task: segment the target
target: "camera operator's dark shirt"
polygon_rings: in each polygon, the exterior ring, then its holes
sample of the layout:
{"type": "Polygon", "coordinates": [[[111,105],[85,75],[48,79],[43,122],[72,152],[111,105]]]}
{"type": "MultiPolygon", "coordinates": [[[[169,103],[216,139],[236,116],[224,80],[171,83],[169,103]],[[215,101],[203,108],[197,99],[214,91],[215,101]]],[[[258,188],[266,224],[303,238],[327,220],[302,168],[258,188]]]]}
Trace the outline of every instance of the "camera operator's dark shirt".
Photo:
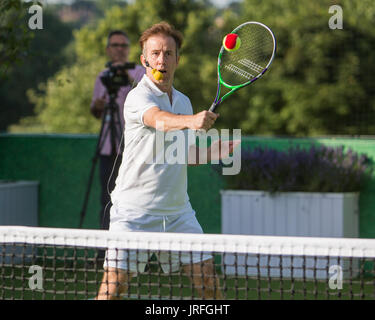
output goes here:
{"type": "MultiPolygon", "coordinates": [[[[134,69],[128,69],[129,76],[135,80],[135,84],[131,83],[126,86],[120,87],[117,97],[116,102],[119,107],[119,113],[114,113],[116,117],[115,121],[118,121],[117,114],[120,114],[121,127],[124,128],[124,122],[123,109],[125,100],[129,92],[142,78],[145,73],[145,68],[137,64],[134,69]]],[[[106,88],[103,84],[100,78],[107,69],[104,69],[97,77],[95,82],[94,91],[91,104],[91,108],[95,107],[94,106],[94,100],[102,98],[105,94],[105,99],[108,104],[109,102],[109,96],[106,88]]],[[[110,134],[106,134],[103,138],[105,139],[103,144],[101,143],[102,147],[100,151],[101,155],[111,155],[111,147],[110,134]]],[[[106,132],[107,127],[109,119],[105,120],[103,128],[103,132],[106,132]]],[[[121,135],[116,142],[116,145],[120,145],[119,144],[121,137],[121,135]]],[[[123,134],[123,132],[120,133],[123,134]]]]}

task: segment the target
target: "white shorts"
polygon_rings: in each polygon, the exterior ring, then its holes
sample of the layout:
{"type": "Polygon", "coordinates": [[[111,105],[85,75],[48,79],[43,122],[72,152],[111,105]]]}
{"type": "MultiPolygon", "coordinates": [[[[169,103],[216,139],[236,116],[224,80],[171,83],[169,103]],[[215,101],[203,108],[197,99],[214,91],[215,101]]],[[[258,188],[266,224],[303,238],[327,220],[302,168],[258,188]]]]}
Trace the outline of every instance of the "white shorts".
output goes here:
{"type": "MultiPolygon", "coordinates": [[[[196,217],[194,211],[187,213],[162,216],[146,214],[141,214],[131,210],[120,209],[121,213],[115,206],[111,206],[111,214],[110,231],[138,232],[162,232],[185,233],[198,233],[202,235],[203,231],[196,217]]],[[[127,270],[135,273],[140,272],[144,272],[145,268],[153,253],[146,250],[125,250],[107,249],[104,268],[110,267],[127,270]]],[[[179,270],[181,265],[192,264],[207,260],[212,258],[212,254],[197,252],[190,253],[188,252],[177,252],[154,252],[162,268],[165,273],[173,272],[179,270]]]]}

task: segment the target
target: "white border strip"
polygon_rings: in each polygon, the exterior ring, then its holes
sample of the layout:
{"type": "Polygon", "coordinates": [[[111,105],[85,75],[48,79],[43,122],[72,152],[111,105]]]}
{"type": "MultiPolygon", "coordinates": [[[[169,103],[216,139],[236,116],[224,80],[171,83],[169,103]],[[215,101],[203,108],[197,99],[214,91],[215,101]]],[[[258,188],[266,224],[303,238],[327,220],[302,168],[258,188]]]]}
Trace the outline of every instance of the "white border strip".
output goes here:
{"type": "Polygon", "coordinates": [[[324,238],[306,237],[256,236],[217,234],[158,233],[142,232],[116,232],[100,230],[69,229],[9,226],[0,226],[0,248],[2,243],[15,243],[38,244],[57,246],[74,246],[94,248],[109,248],[128,249],[161,250],[183,251],[252,254],[293,255],[320,256],[363,257],[375,258],[375,239],[324,238]]]}

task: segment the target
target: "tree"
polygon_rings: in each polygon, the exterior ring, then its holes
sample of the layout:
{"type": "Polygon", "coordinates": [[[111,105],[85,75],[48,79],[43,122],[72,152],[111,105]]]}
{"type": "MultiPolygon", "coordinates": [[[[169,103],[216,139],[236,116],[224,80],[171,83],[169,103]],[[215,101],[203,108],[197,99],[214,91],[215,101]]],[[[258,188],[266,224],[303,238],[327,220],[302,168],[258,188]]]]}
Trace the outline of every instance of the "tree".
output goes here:
{"type": "Polygon", "coordinates": [[[20,0],[3,0],[0,4],[0,79],[3,78],[10,71],[13,64],[21,62],[26,53],[27,48],[33,35],[28,30],[25,21],[26,12],[29,5],[21,2],[20,0]]]}
{"type": "Polygon", "coordinates": [[[233,100],[232,111],[222,107],[224,117],[235,109],[240,116],[230,125],[237,125],[249,134],[317,135],[330,134],[349,134],[354,135],[375,133],[375,96],[374,92],[375,76],[375,57],[372,49],[375,45],[375,34],[372,27],[375,15],[375,7],[372,1],[367,0],[356,2],[348,0],[334,1],[343,7],[344,15],[344,30],[331,30],[328,26],[328,21],[331,16],[328,12],[329,5],[325,0],[309,1],[281,0],[274,1],[244,0],[242,7],[241,20],[252,20],[264,22],[274,31],[278,44],[276,57],[270,70],[259,83],[253,85],[233,100]]]}
{"type": "Polygon", "coordinates": [[[334,1],[344,9],[344,30],[331,30],[328,26],[330,5],[324,0],[308,1],[286,0],[245,0],[241,3],[219,11],[207,1],[179,0],[136,0],[130,4],[111,8],[100,21],[93,25],[87,26],[74,33],[77,61],[72,70],[65,68],[47,82],[45,95],[34,95],[38,110],[34,121],[41,123],[47,132],[82,132],[82,128],[91,132],[97,132],[98,125],[88,120],[82,127],[82,118],[90,118],[88,102],[92,94],[95,73],[104,67],[106,36],[111,29],[123,29],[128,32],[132,45],[131,60],[139,62],[140,49],[137,42],[142,31],[154,23],[165,20],[176,26],[185,36],[179,67],[176,72],[175,87],[188,95],[192,102],[195,112],[209,108],[216,93],[216,70],[217,56],[223,36],[241,23],[251,20],[263,22],[273,30],[277,39],[278,47],[275,59],[270,69],[261,80],[230,97],[218,110],[221,116],[215,125],[219,128],[241,128],[243,134],[307,136],[312,135],[344,134],[355,135],[375,133],[375,96],[374,92],[375,76],[375,62],[373,50],[375,46],[375,32],[372,27],[375,16],[375,7],[371,0],[354,1],[348,0],[334,1]],[[55,124],[51,117],[59,114],[63,117],[70,117],[68,105],[74,106],[80,121],[66,121],[64,126],[55,124]],[[57,85],[61,75],[66,75],[73,85],[61,87],[57,85]],[[72,72],[80,69],[85,72],[72,72]],[[90,84],[85,87],[81,83],[90,84]]]}
{"type": "MultiPolygon", "coordinates": [[[[47,7],[43,12],[43,29],[39,30],[29,30],[28,32],[33,35],[23,57],[22,64],[16,65],[12,65],[12,69],[8,73],[6,78],[0,79],[0,95],[1,99],[0,124],[0,130],[5,130],[9,124],[17,122],[22,117],[33,115],[34,106],[28,99],[26,94],[27,90],[37,90],[38,84],[45,81],[59,70],[64,65],[69,62],[67,51],[67,46],[73,38],[72,31],[72,27],[59,21],[58,17],[47,7]]],[[[27,22],[23,21],[22,27],[27,26],[27,22]]]]}
{"type": "Polygon", "coordinates": [[[216,10],[205,1],[181,0],[182,1],[164,0],[153,1],[139,0],[131,4],[122,6],[116,6],[107,11],[104,18],[94,25],[88,25],[74,32],[75,43],[74,44],[77,60],[75,64],[63,68],[39,88],[45,92],[39,94],[33,90],[29,91],[29,96],[36,105],[36,116],[27,118],[21,121],[21,126],[13,126],[11,131],[74,132],[85,132],[98,133],[100,123],[90,115],[89,106],[96,75],[104,66],[106,60],[105,53],[106,38],[109,32],[114,29],[123,29],[128,33],[132,44],[131,60],[138,63],[141,51],[137,42],[142,31],[153,24],[164,20],[169,22],[184,33],[185,38],[179,70],[176,74],[176,87],[191,96],[193,105],[208,109],[216,89],[216,59],[221,37],[220,33],[213,27],[216,10]]]}
{"type": "Polygon", "coordinates": [[[26,128],[28,132],[79,133],[98,132],[100,123],[88,114],[91,100],[91,94],[95,78],[104,63],[104,59],[89,62],[70,66],[63,68],[54,75],[45,85],[41,84],[38,89],[40,93],[34,90],[27,91],[30,99],[36,106],[35,112],[37,117],[25,117],[21,122],[24,130],[26,128]]]}

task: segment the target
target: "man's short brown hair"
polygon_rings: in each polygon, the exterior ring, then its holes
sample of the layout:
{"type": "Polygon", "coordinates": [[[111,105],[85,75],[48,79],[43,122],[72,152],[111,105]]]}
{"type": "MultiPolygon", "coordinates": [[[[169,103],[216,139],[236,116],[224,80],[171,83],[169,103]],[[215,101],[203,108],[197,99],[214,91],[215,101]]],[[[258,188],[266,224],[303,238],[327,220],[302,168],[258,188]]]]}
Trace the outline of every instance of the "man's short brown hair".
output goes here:
{"type": "Polygon", "coordinates": [[[171,37],[175,40],[177,53],[178,56],[178,51],[181,47],[183,41],[183,37],[181,33],[168,23],[163,21],[157,24],[155,24],[143,32],[139,40],[139,42],[142,52],[143,52],[145,43],[151,36],[159,34],[163,34],[171,37]]]}

